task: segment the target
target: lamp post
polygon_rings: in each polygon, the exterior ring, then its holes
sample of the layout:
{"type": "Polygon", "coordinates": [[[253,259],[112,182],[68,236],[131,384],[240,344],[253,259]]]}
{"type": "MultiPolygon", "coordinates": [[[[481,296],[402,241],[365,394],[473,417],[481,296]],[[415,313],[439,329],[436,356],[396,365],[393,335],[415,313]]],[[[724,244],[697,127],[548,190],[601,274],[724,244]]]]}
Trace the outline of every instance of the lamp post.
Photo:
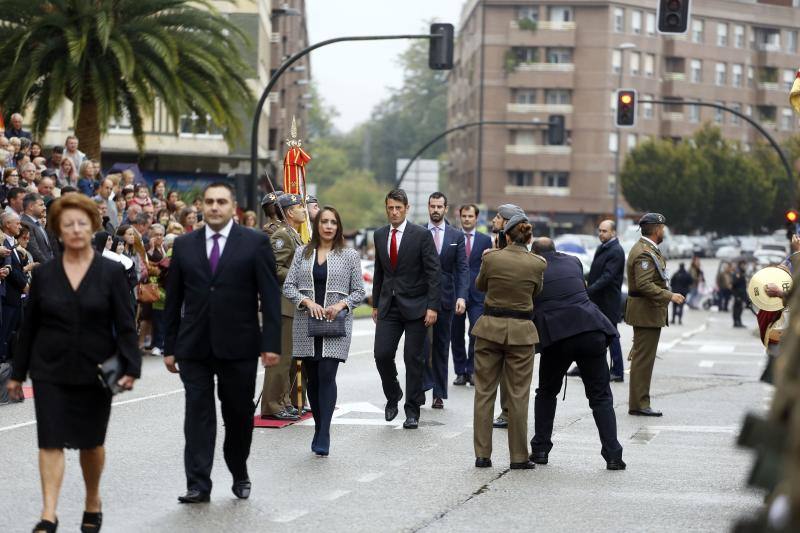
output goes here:
{"type": "MultiPolygon", "coordinates": [[[[613,201],[613,218],[617,229],[619,229],[620,216],[619,215],[619,198],[620,180],[619,176],[620,154],[622,142],[621,137],[620,128],[617,126],[617,145],[615,155],[615,165],[614,176],[615,174],[613,201]]],[[[634,43],[627,42],[620,44],[615,50],[620,50],[620,67],[618,79],[617,89],[622,89],[624,65],[624,50],[637,48],[634,43]]]]}

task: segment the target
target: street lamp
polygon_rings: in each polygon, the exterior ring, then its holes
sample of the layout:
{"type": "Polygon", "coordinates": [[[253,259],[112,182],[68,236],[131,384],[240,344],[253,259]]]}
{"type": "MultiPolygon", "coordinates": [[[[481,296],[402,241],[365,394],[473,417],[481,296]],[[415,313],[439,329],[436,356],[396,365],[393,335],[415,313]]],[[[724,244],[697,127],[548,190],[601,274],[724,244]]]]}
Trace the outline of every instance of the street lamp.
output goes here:
{"type": "Polygon", "coordinates": [[[300,10],[291,7],[287,4],[283,4],[279,7],[271,10],[271,16],[301,16],[302,12],[300,10]]]}
{"type": "MultiPolygon", "coordinates": [[[[617,127],[617,145],[615,155],[615,176],[613,202],[613,216],[617,230],[619,230],[620,215],[619,214],[619,195],[620,181],[619,174],[620,154],[622,143],[621,135],[619,127],[617,127]]],[[[620,51],[620,65],[617,88],[618,89],[622,88],[624,67],[624,51],[636,48],[634,43],[627,42],[620,45],[614,49],[620,51]]]]}

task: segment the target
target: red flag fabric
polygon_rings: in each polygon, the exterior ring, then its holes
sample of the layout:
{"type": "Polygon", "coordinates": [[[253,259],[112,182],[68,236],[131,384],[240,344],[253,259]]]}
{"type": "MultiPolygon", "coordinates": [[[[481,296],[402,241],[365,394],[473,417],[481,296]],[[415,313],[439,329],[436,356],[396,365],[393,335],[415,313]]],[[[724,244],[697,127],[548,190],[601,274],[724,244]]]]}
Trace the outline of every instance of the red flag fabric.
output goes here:
{"type": "Polygon", "coordinates": [[[312,159],[309,155],[299,147],[291,147],[287,152],[284,158],[284,187],[283,191],[288,194],[297,194],[304,197],[306,193],[305,172],[305,165],[312,159]]]}

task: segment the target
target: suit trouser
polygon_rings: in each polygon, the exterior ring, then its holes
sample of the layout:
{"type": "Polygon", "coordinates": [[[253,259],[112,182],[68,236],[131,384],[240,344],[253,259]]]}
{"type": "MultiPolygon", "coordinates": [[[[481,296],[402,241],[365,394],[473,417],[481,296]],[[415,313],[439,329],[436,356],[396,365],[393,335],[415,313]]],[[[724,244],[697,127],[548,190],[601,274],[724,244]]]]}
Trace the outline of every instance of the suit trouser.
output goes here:
{"type": "Polygon", "coordinates": [[[265,370],[261,404],[261,415],[273,415],[284,410],[286,406],[292,404],[289,397],[290,385],[290,372],[293,364],[292,353],[293,345],[292,336],[293,318],[284,316],[281,319],[281,354],[278,364],[265,370]]]}
{"type": "Polygon", "coordinates": [[[374,353],[377,369],[381,378],[383,390],[388,402],[396,402],[402,397],[402,390],[398,381],[395,360],[397,348],[401,337],[405,332],[404,353],[403,351],[406,379],[406,398],[404,409],[407,417],[412,416],[418,418],[420,413],[420,407],[425,401],[423,386],[423,374],[425,363],[423,348],[427,329],[424,323],[424,317],[412,320],[405,320],[396,305],[392,303],[386,316],[378,319],[376,327],[374,353]]]}
{"type": "Polygon", "coordinates": [[[563,379],[572,362],[575,361],[580,371],[585,391],[598,431],[601,443],[601,454],[607,461],[622,458],[622,448],[617,439],[616,419],[613,404],[613,396],[611,391],[609,370],[605,360],[605,351],[606,337],[601,331],[583,333],[560,341],[542,350],[539,368],[539,386],[536,390],[534,407],[535,419],[535,434],[531,442],[532,450],[549,453],[553,446],[551,439],[558,395],[561,389],[563,379]]]}
{"type": "Polygon", "coordinates": [[[521,345],[511,346],[493,342],[477,337],[475,348],[475,385],[474,408],[474,447],[476,457],[490,458],[492,451],[493,414],[498,385],[504,382],[508,415],[508,440],[511,462],[515,463],[528,461],[527,429],[529,400],[534,358],[534,345],[521,345]]]}
{"type": "Polygon", "coordinates": [[[11,359],[10,346],[12,338],[18,327],[19,321],[21,314],[21,307],[2,305],[2,321],[0,321],[0,361],[11,359]]]}
{"type": "Polygon", "coordinates": [[[185,388],[185,418],[184,427],[185,441],[184,459],[188,490],[210,492],[212,487],[211,475],[217,430],[216,407],[214,397],[214,376],[217,375],[217,392],[220,402],[225,431],[223,450],[226,464],[234,479],[240,480],[248,477],[246,463],[252,442],[255,383],[258,359],[254,354],[253,358],[237,360],[221,360],[213,357],[199,360],[185,359],[178,362],[180,376],[185,388]]]}
{"type": "Polygon", "coordinates": [[[657,327],[641,327],[633,326],[633,344],[629,356],[630,362],[629,410],[650,408],[650,389],[651,381],[661,329],[657,327]]]}
{"type": "Polygon", "coordinates": [[[468,303],[466,313],[453,316],[451,328],[451,347],[453,356],[454,372],[457,376],[462,375],[471,376],[474,372],[474,352],[475,338],[471,333],[474,326],[483,313],[484,306],[482,302],[480,303],[468,303]],[[465,327],[467,317],[469,320],[469,338],[468,347],[465,351],[464,336],[465,338],[465,327]]]}
{"type": "Polygon", "coordinates": [[[609,345],[609,349],[611,362],[610,369],[611,367],[611,374],[618,376],[624,376],[624,365],[619,337],[613,337],[609,345]]]}
{"type": "Polygon", "coordinates": [[[449,358],[451,334],[451,325],[454,312],[450,310],[439,310],[437,321],[426,336],[423,351],[426,357],[426,362],[424,374],[424,390],[433,389],[433,398],[447,399],[449,358]]]}

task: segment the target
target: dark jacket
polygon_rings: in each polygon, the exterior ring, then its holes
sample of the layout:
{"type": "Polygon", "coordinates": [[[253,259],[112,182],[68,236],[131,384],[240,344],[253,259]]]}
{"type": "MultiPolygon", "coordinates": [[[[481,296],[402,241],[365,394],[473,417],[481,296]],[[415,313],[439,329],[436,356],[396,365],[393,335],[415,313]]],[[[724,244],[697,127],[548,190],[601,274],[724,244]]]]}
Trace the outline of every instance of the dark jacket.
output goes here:
{"type": "Polygon", "coordinates": [[[72,289],[60,260],[53,260],[39,266],[33,279],[13,363],[13,379],[23,382],[29,371],[31,379],[64,384],[89,384],[97,382],[97,364],[118,353],[125,367],[124,373],[136,377],[140,377],[141,361],[133,309],[125,273],[121,265],[96,254],[77,291],[72,289]]]}
{"type": "MultiPolygon", "coordinates": [[[[23,269],[23,265],[17,251],[12,251],[6,262],[11,268],[11,272],[4,280],[6,291],[3,300],[3,305],[14,307],[21,307],[22,303],[22,296],[24,289],[28,282],[28,277],[23,269]]],[[[3,244],[5,247],[11,249],[13,244],[7,239],[3,244]]]]}
{"type": "Polygon", "coordinates": [[[469,287],[467,305],[483,305],[485,297],[485,293],[479,291],[475,285],[475,281],[480,271],[484,250],[492,248],[492,239],[488,236],[482,233],[475,231],[470,255],[468,259],[469,277],[469,287]]]}
{"type": "Polygon", "coordinates": [[[621,319],[621,288],[623,281],[625,265],[625,254],[618,240],[615,238],[597,247],[588,277],[588,283],[587,292],[589,297],[612,323],[617,324],[621,319]]]}
{"type": "Polygon", "coordinates": [[[281,353],[280,289],[277,279],[275,261],[269,239],[265,234],[233,224],[222,252],[216,271],[212,274],[207,254],[204,228],[181,236],[175,240],[166,285],[165,321],[166,325],[165,354],[174,356],[178,359],[202,359],[210,357],[233,360],[255,358],[262,352],[281,353]],[[264,327],[258,325],[259,297],[264,327]]]}
{"type": "Polygon", "coordinates": [[[22,214],[20,218],[21,223],[27,227],[30,233],[30,239],[28,249],[32,256],[35,262],[43,263],[54,257],[52,246],[45,229],[35,220],[27,214],[22,214]]]}
{"type": "Polygon", "coordinates": [[[32,139],[32,134],[29,132],[21,129],[17,130],[12,126],[10,126],[5,130],[4,134],[7,139],[11,139],[12,137],[32,139]]]}
{"type": "MultiPolygon", "coordinates": [[[[440,265],[440,280],[441,310],[448,310],[454,309],[456,300],[460,297],[466,301],[468,294],[469,273],[466,258],[464,233],[447,224],[442,239],[441,251],[439,255],[440,265]]],[[[432,231],[428,228],[429,233],[432,231]]]]}
{"type": "Polygon", "coordinates": [[[539,336],[541,348],[545,348],[559,341],[585,332],[598,331],[604,333],[608,339],[618,336],[615,326],[588,297],[583,277],[583,267],[577,258],[558,252],[547,252],[542,254],[548,263],[544,273],[544,287],[534,300],[534,320],[539,336]]]}
{"type": "Polygon", "coordinates": [[[394,301],[405,320],[414,320],[424,317],[428,309],[438,312],[441,306],[440,285],[440,263],[431,233],[427,229],[408,221],[398,251],[398,262],[396,270],[392,268],[388,250],[390,225],[377,229],[374,235],[375,249],[375,262],[373,286],[373,307],[377,309],[379,318],[385,318],[394,301]]]}
{"type": "Polygon", "coordinates": [[[672,292],[680,294],[684,296],[688,294],[689,290],[693,283],[693,279],[690,273],[685,268],[681,266],[678,271],[674,274],[670,280],[670,284],[672,292]]]}

